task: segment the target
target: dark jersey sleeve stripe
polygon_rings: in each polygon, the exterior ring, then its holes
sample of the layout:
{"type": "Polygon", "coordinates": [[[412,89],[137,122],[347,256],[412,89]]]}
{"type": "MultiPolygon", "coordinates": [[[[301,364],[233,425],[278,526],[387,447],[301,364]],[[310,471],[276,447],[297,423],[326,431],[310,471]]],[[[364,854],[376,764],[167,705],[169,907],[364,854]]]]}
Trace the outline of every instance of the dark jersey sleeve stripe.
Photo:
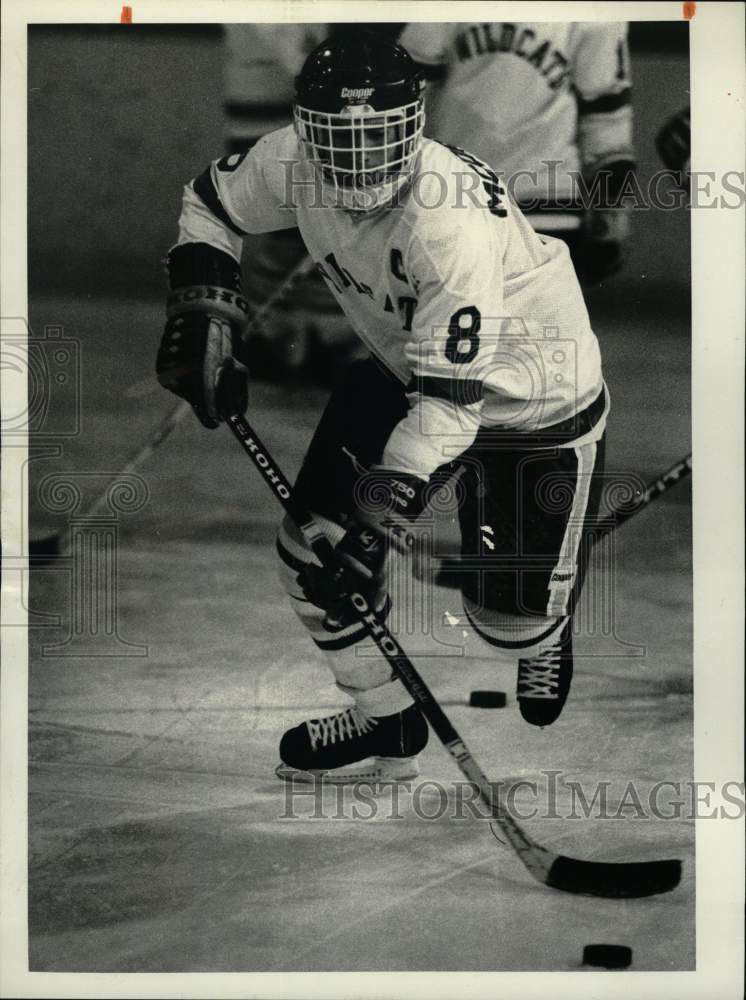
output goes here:
{"type": "Polygon", "coordinates": [[[237,235],[243,237],[248,235],[233,223],[221,202],[216,188],[212,179],[209,167],[193,181],[193,189],[209,210],[226,226],[237,235]]]}
{"type": "Polygon", "coordinates": [[[469,405],[479,402],[483,397],[483,384],[481,380],[467,379],[444,378],[431,376],[413,376],[406,388],[406,392],[417,392],[425,396],[446,400],[457,405],[469,405]]]}
{"type": "Polygon", "coordinates": [[[576,96],[579,115],[604,114],[613,112],[631,103],[631,88],[626,88],[618,93],[604,95],[592,100],[585,100],[576,90],[576,96]]]}

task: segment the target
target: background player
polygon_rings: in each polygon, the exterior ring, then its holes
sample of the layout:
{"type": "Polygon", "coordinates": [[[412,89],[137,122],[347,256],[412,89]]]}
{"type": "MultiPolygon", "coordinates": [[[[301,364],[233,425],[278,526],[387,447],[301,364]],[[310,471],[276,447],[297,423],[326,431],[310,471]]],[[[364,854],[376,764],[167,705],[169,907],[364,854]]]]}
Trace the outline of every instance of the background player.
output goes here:
{"type": "Polygon", "coordinates": [[[580,277],[593,283],[620,269],[629,232],[629,214],[624,208],[613,208],[626,176],[633,168],[631,87],[626,23],[503,23],[409,23],[399,39],[430,79],[427,134],[475,153],[498,170],[536,230],[563,238],[569,245],[580,277]],[[607,176],[591,207],[584,207],[578,196],[577,174],[581,174],[588,191],[594,191],[594,177],[607,176]]]}
{"type": "MultiPolygon", "coordinates": [[[[476,631],[500,652],[519,657],[517,695],[523,717],[542,726],[555,721],[567,697],[572,671],[570,610],[583,580],[581,537],[596,508],[607,403],[598,350],[566,245],[537,235],[509,199],[494,172],[478,158],[424,138],[423,78],[403,48],[371,35],[352,39],[326,43],[310,55],[299,78],[292,127],[270,133],[247,154],[217,160],[185,189],[177,245],[169,252],[169,315],[156,364],[160,382],[189,401],[206,427],[219,424],[218,383],[229,375],[237,405],[246,406],[246,374],[240,362],[240,330],[246,319],[238,263],[243,234],[299,226],[304,242],[340,305],[374,358],[351,366],[347,379],[332,393],[295,486],[341,554],[363,578],[381,614],[387,613],[382,536],[390,518],[409,526],[426,507],[429,489],[461,466],[464,496],[459,512],[463,554],[490,558],[479,573],[463,582],[464,608],[476,631]]],[[[341,613],[333,588],[289,518],[277,537],[283,577],[294,608],[355,706],[328,718],[311,720],[286,732],[280,748],[284,764],[309,772],[339,768],[374,756],[384,776],[416,774],[415,756],[427,741],[427,727],[382,656],[356,654],[367,633],[341,613]]]]}

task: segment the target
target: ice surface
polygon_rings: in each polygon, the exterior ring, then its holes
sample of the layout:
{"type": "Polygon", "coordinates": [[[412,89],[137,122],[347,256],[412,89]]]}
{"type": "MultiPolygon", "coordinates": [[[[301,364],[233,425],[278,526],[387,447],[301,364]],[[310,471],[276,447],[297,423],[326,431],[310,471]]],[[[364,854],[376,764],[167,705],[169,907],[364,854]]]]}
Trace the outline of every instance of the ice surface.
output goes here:
{"type": "MultiPolygon", "coordinates": [[[[395,803],[387,792],[369,806],[370,818],[345,819],[353,803],[332,793],[293,801],[299,818],[288,820],[288,789],[272,774],[283,728],[344,703],[318,655],[284,603],[274,563],[273,536],[280,512],[226,430],[205,432],[190,416],[140,471],[151,493],[145,507],[119,519],[117,630],[122,641],[147,645],[147,656],[60,656],[70,629],[70,578],[59,565],[32,574],[31,610],[61,615],[61,625],[33,630],[30,688],[30,917],[32,970],[84,971],[419,970],[578,970],[584,943],[603,940],[632,946],[635,970],[694,968],[693,828],[686,820],[528,818],[526,828],[549,848],[601,861],[683,857],[683,884],[668,896],[625,902],[570,897],[536,885],[510,851],[496,843],[485,820],[452,816],[463,791],[457,769],[433,737],[423,757],[422,778],[395,803]]],[[[530,728],[520,719],[513,699],[514,671],[464,627],[455,593],[437,590],[432,608],[401,619],[400,636],[486,772],[493,778],[545,782],[554,770],[557,812],[570,811],[574,781],[590,795],[595,781],[609,781],[608,799],[615,809],[630,780],[643,799],[658,780],[689,780],[692,768],[690,490],[684,483],[618,532],[613,567],[596,565],[586,587],[600,605],[581,610],[573,691],[559,722],[544,731],[530,728]],[[474,687],[508,691],[508,707],[495,711],[470,709],[465,703],[474,687]]],[[[32,533],[39,535],[63,526],[65,520],[41,509],[35,490],[45,475],[63,470],[114,472],[172,403],[150,378],[161,319],[161,304],[48,300],[35,303],[33,324],[59,323],[80,340],[83,360],[82,435],[66,443],[63,457],[32,462],[32,533]]],[[[600,333],[614,405],[608,438],[608,467],[651,477],[688,451],[688,332],[672,323],[652,333],[641,324],[606,322],[600,333]],[[662,365],[669,372],[664,394],[657,376],[662,365]]],[[[251,417],[289,475],[296,470],[326,396],[320,390],[254,385],[251,417]]],[[[540,803],[524,785],[514,801],[524,811],[540,803]]]]}

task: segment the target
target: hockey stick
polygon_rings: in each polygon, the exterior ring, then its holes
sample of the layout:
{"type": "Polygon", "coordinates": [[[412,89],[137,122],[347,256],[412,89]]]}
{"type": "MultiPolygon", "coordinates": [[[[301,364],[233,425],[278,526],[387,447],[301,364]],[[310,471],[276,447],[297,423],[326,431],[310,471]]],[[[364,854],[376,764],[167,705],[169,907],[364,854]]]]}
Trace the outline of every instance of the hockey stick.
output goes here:
{"type": "MultiPolygon", "coordinates": [[[[610,514],[591,527],[591,543],[595,544],[642,511],[651,503],[659,498],[672,487],[690,475],[692,470],[692,457],[691,453],[661,474],[658,478],[647,485],[635,505],[628,507],[617,507],[611,510],[610,514]]],[[[462,557],[449,557],[441,560],[436,566],[432,581],[439,586],[451,589],[460,589],[459,575],[466,571],[484,568],[484,559],[478,564],[462,557]]]]}
{"type": "Polygon", "coordinates": [[[691,453],[659,476],[656,480],[648,484],[636,505],[632,506],[628,509],[618,507],[612,510],[610,515],[593,528],[593,536],[596,541],[610,533],[634,516],[651,503],[659,498],[673,486],[692,473],[692,457],[691,453]]]}
{"type": "MultiPolygon", "coordinates": [[[[191,409],[190,404],[185,400],[180,400],[159,422],[142,445],[130,455],[117,475],[127,475],[138,469],[171,434],[191,409]]],[[[255,313],[243,334],[244,339],[259,329],[274,309],[287,295],[313,268],[316,264],[306,252],[281,283],[255,313]]],[[[29,555],[38,563],[49,557],[68,554],[69,542],[61,542],[59,533],[29,541],[29,555]]],[[[106,503],[109,492],[108,487],[95,500],[81,517],[87,519],[96,516],[106,503]]]]}
{"type": "Polygon", "coordinates": [[[555,853],[540,845],[527,834],[501,802],[499,792],[495,790],[397,640],[379,618],[364,595],[358,590],[356,578],[340,563],[332,546],[317,524],[312,514],[293,498],[292,488],[244,417],[236,413],[228,413],[225,418],[232,432],[285,509],[296,522],[315,555],[332,576],[348,609],[362,623],[461,771],[474,786],[507,840],[528,871],[538,882],[563,891],[610,898],[637,898],[670,891],[680,882],[681,862],[675,859],[644,862],[606,863],[576,859],[555,853]]]}

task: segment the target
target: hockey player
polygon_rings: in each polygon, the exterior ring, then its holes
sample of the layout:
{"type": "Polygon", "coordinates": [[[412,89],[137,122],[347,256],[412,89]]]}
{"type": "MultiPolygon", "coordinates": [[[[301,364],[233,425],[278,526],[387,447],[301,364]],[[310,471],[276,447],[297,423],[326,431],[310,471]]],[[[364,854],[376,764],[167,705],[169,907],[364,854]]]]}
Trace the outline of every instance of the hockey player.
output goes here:
{"type": "MultiPolygon", "coordinates": [[[[324,43],[309,56],[297,81],[293,126],[266,135],[247,155],[219,159],[185,188],[177,244],[170,250],[168,317],[156,365],[161,384],[190,401],[203,425],[216,428],[222,415],[218,389],[230,382],[234,405],[246,406],[246,372],[241,363],[240,331],[245,318],[238,263],[243,235],[297,225],[321,273],[373,358],[351,366],[346,381],[334,390],[305,457],[294,489],[365,586],[381,615],[387,614],[382,536],[389,516],[409,530],[428,502],[428,490],[458,467],[463,498],[459,511],[463,554],[484,563],[477,573],[463,575],[464,612],[485,642],[518,660],[517,696],[523,717],[532,725],[549,725],[560,715],[572,676],[571,609],[582,582],[581,539],[598,506],[598,483],[608,402],[598,348],[565,243],[535,234],[491,170],[473,155],[424,138],[423,81],[408,53],[395,43],[362,35],[353,41],[324,43]]],[[[277,541],[281,572],[293,607],[354,704],[336,715],[310,720],[285,732],[279,749],[285,766],[344,780],[338,769],[373,757],[373,775],[403,778],[417,773],[416,755],[427,742],[427,725],[382,656],[356,654],[367,633],[342,611],[332,585],[290,518],[284,519],[277,541]]]]}
{"type": "Polygon", "coordinates": [[[620,269],[629,232],[629,212],[617,204],[633,165],[631,92],[626,23],[587,22],[583,23],[415,23],[408,24],[399,39],[432,82],[428,99],[428,135],[464,147],[498,170],[536,231],[558,236],[568,243],[580,277],[592,284],[620,269]]]}

